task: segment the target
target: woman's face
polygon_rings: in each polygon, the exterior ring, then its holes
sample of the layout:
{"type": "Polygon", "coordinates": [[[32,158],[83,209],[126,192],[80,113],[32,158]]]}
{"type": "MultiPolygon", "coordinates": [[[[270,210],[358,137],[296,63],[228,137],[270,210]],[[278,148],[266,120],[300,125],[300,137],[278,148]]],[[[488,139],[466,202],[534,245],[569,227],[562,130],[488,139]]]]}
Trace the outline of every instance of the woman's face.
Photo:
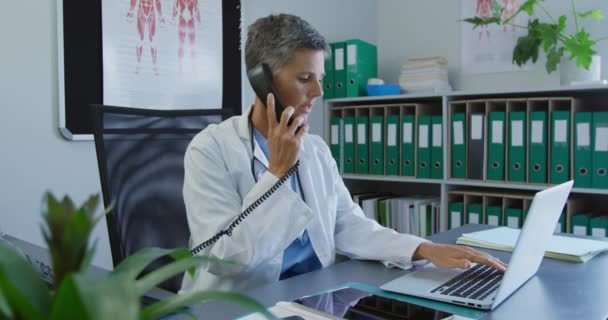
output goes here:
{"type": "Polygon", "coordinates": [[[285,107],[292,105],[295,109],[294,117],[304,115],[304,123],[306,123],[313,106],[315,99],[323,95],[322,85],[321,81],[325,73],[324,66],[324,51],[320,50],[304,49],[296,51],[292,61],[281,68],[278,73],[274,75],[274,84],[277,95],[285,107]]]}

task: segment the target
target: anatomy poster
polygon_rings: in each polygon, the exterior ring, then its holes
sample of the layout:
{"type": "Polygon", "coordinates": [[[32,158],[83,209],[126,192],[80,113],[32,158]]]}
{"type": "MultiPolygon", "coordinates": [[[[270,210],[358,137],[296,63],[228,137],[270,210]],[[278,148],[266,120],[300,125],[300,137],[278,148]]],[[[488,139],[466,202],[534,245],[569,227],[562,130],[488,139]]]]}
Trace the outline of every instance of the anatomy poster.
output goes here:
{"type": "Polygon", "coordinates": [[[125,106],[138,108],[161,109],[216,109],[222,106],[222,0],[102,0],[103,82],[103,100],[105,105],[125,106]]]}
{"type": "MultiPolygon", "coordinates": [[[[473,29],[473,25],[463,21],[461,35],[461,58],[462,72],[466,74],[476,74],[528,70],[532,68],[530,62],[521,68],[512,63],[512,53],[519,37],[527,35],[527,29],[516,26],[526,26],[529,16],[523,11],[508,25],[495,25],[483,26],[473,29]]],[[[503,20],[515,13],[523,0],[462,0],[461,15],[462,19],[474,17],[487,18],[493,15],[495,9],[502,10],[503,20]]]]}

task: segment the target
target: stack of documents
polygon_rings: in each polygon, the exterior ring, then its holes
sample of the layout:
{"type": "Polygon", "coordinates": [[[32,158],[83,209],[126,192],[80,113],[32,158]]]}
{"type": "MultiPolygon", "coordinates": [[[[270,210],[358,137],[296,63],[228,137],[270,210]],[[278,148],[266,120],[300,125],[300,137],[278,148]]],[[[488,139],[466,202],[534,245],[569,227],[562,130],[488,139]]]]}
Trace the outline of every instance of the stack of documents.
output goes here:
{"type": "MultiPolygon", "coordinates": [[[[601,252],[608,251],[608,242],[589,239],[585,239],[553,235],[551,240],[545,253],[546,257],[559,259],[576,262],[585,262],[601,252]]],[[[512,251],[519,236],[520,230],[506,227],[501,227],[492,229],[470,233],[466,233],[457,239],[457,244],[467,245],[491,249],[506,251],[512,251]]]]}
{"type": "Polygon", "coordinates": [[[399,79],[399,83],[403,90],[409,93],[416,92],[436,92],[451,91],[452,89],[448,80],[448,62],[446,58],[442,57],[430,57],[432,58],[410,59],[402,66],[402,70],[399,79]]]}

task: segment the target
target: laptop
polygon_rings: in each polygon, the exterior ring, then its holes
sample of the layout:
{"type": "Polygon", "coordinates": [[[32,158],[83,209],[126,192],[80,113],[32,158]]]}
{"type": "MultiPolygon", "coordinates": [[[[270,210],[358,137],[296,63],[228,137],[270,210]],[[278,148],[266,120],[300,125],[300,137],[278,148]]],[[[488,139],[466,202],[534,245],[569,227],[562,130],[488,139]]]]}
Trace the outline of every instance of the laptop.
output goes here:
{"type": "Polygon", "coordinates": [[[548,188],[535,194],[512,254],[506,271],[502,273],[484,265],[474,264],[469,270],[455,269],[441,269],[429,264],[383,285],[379,288],[388,291],[486,310],[493,310],[505,300],[537,272],[546,249],[573,185],[573,180],[562,184],[548,188]]]}

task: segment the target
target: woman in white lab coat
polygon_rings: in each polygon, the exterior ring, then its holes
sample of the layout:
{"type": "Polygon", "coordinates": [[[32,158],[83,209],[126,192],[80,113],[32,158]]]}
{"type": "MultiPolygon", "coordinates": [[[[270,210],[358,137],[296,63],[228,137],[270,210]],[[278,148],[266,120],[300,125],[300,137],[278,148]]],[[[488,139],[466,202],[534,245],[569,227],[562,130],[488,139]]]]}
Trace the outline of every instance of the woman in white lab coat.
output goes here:
{"type": "Polygon", "coordinates": [[[487,264],[504,271],[505,264],[486,254],[467,247],[435,244],[415,236],[397,233],[366,217],[359,206],[352,199],[340,176],[327,144],[319,136],[308,134],[308,116],[316,99],[323,95],[321,81],[324,74],[324,58],[328,48],[325,39],[306,22],[296,16],[281,14],[259,19],[249,27],[245,53],[247,71],[263,63],[267,63],[272,71],[275,93],[286,108],[277,122],[273,94],[265,96],[268,109],[258,96],[245,115],[233,117],[217,125],[211,125],[196,136],[190,144],[185,156],[185,179],[183,191],[191,235],[190,246],[198,254],[233,261],[238,264],[208,263],[199,268],[195,276],[184,275],[182,292],[205,289],[245,289],[334,264],[336,252],[354,259],[378,260],[388,266],[410,268],[413,260],[427,259],[439,267],[466,268],[473,262],[487,264]],[[245,218],[241,213],[245,211],[249,212],[245,218]],[[281,179],[280,186],[272,188],[281,179]]]}

